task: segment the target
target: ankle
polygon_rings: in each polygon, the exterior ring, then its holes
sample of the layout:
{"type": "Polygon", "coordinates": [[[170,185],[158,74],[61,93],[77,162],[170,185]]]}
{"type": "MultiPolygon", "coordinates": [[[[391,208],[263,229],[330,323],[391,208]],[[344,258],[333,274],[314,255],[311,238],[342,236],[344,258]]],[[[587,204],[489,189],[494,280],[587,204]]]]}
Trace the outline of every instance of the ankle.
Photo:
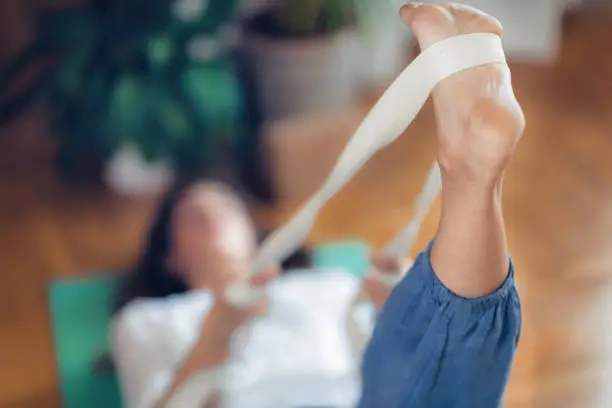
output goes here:
{"type": "Polygon", "coordinates": [[[503,169],[491,171],[486,171],[480,172],[475,169],[466,166],[458,167],[440,163],[443,185],[445,191],[455,191],[462,194],[475,193],[479,195],[488,194],[492,194],[495,196],[500,196],[505,172],[503,169]]]}

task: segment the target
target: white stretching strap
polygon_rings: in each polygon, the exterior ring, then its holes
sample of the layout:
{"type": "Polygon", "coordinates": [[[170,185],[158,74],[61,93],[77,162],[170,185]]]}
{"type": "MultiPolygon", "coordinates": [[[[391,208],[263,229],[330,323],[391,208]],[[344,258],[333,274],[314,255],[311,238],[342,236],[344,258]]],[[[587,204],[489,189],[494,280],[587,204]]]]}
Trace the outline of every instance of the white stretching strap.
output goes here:
{"type": "Polygon", "coordinates": [[[436,161],[430,171],[425,185],[416,200],[413,218],[406,226],[387,246],[384,250],[384,255],[389,256],[399,256],[405,254],[411,250],[415,243],[421,225],[434,202],[437,198],[441,189],[441,171],[436,161]]]}
{"type": "MultiPolygon", "coordinates": [[[[400,233],[389,243],[383,251],[383,255],[392,257],[397,256],[404,256],[412,251],[422,224],[431,207],[437,198],[442,188],[441,172],[437,162],[434,163],[427,177],[426,182],[415,202],[413,217],[400,233]]],[[[393,287],[404,275],[388,275],[374,269],[370,269],[368,275],[375,278],[393,287]]]]}
{"type": "MultiPolygon", "coordinates": [[[[437,84],[444,79],[454,74],[470,68],[493,63],[506,64],[501,38],[493,34],[468,34],[445,39],[427,49],[406,68],[383,95],[365,119],[341,155],[327,180],[321,187],[289,222],[273,233],[263,244],[253,263],[251,274],[256,273],[267,267],[276,265],[299,247],[309,232],[321,208],[377,151],[394,141],[412,122],[437,84]]],[[[416,203],[414,218],[386,249],[385,253],[391,255],[403,254],[413,246],[420,226],[426,214],[441,189],[439,168],[435,163],[424,188],[416,203]]],[[[198,406],[207,401],[224,383],[224,370],[205,371],[193,377],[170,398],[166,408],[190,408],[198,406]]],[[[250,287],[246,284],[234,286],[228,293],[228,299],[238,306],[248,306],[260,299],[264,292],[250,287]]]]}
{"type": "MultiPolygon", "coordinates": [[[[399,76],[383,95],[366,117],[340,156],[330,175],[319,191],[314,194],[291,220],[271,234],[261,247],[253,263],[251,274],[257,273],[282,261],[300,246],[310,231],[318,213],[327,201],[335,195],[376,152],[394,141],[409,126],[423,106],[434,88],[439,82],[454,74],[470,68],[493,63],[506,63],[501,41],[497,35],[486,33],[478,33],[455,36],[441,41],[431,46],[418,56],[399,76]]],[[[262,296],[261,291],[254,290],[246,283],[232,287],[228,294],[228,299],[238,305],[250,305],[262,296]]]]}

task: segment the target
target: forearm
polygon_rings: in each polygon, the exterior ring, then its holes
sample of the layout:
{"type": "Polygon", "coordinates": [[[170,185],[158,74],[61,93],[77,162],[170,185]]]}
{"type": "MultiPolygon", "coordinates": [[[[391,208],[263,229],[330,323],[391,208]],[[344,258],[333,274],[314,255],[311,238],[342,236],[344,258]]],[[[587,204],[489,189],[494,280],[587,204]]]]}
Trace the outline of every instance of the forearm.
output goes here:
{"type": "MultiPolygon", "coordinates": [[[[221,337],[217,337],[215,333],[205,329],[207,324],[211,321],[210,317],[205,323],[205,327],[189,354],[184,360],[176,372],[172,384],[156,408],[165,408],[173,395],[181,389],[193,376],[204,371],[216,369],[227,361],[229,354],[229,338],[221,337]]],[[[209,403],[213,400],[212,396],[209,401],[202,401],[202,403],[209,403]]]]}
{"type": "Polygon", "coordinates": [[[447,175],[443,178],[442,213],[438,232],[432,249],[431,260],[434,271],[448,289],[460,296],[468,298],[474,298],[487,295],[496,290],[505,280],[509,267],[508,254],[501,200],[502,178],[497,182],[489,184],[474,182],[470,183],[456,180],[447,175]]]}

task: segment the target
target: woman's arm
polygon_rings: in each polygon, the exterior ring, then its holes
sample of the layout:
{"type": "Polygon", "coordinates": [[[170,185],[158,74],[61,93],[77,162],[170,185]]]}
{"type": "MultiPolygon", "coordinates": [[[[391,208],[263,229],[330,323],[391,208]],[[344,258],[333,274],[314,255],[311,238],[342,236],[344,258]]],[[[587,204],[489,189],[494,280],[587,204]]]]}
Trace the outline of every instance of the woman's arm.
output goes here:
{"type": "Polygon", "coordinates": [[[127,408],[143,408],[164,407],[171,395],[183,385],[193,374],[222,365],[227,359],[228,353],[229,335],[224,341],[220,335],[221,331],[213,329],[219,319],[214,309],[205,320],[199,335],[193,346],[185,358],[178,365],[172,358],[177,353],[174,329],[171,321],[165,321],[164,317],[155,312],[153,317],[145,304],[120,313],[114,325],[113,336],[113,355],[121,383],[122,392],[127,408]]]}
{"type": "MultiPolygon", "coordinates": [[[[267,308],[267,299],[247,308],[238,308],[225,301],[222,296],[218,296],[212,309],[205,318],[195,343],[182,361],[178,363],[172,358],[181,350],[176,350],[176,334],[171,322],[172,316],[159,315],[159,307],[148,310],[145,304],[121,312],[115,324],[113,335],[113,352],[122,384],[123,392],[127,408],[161,408],[171,401],[173,396],[195,375],[223,365],[229,356],[229,346],[231,337],[236,330],[251,319],[264,313],[267,308]]],[[[251,279],[254,286],[264,286],[278,274],[275,268],[251,279]]],[[[204,395],[201,403],[209,403],[204,395]]],[[[215,396],[208,396],[209,400],[215,396]]]]}
{"type": "MultiPolygon", "coordinates": [[[[218,309],[214,309],[204,323],[198,339],[187,356],[176,371],[173,380],[171,384],[155,408],[164,408],[174,394],[178,391],[193,377],[199,373],[215,369],[225,364],[229,356],[229,348],[231,333],[226,330],[221,330],[218,328],[223,327],[222,320],[218,309]]],[[[214,403],[215,395],[206,396],[204,395],[200,398],[203,404],[209,404],[214,403]]]]}

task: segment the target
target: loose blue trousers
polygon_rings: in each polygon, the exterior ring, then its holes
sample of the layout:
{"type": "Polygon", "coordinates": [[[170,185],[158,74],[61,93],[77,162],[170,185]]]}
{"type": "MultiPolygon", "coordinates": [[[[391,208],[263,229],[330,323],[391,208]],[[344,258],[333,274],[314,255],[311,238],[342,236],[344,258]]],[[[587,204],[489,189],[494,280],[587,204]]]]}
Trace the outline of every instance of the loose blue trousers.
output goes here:
{"type": "Polygon", "coordinates": [[[437,279],[430,262],[431,244],[416,260],[411,270],[395,288],[380,314],[370,343],[365,352],[362,369],[363,389],[358,408],[500,408],[519,339],[521,328],[521,309],[512,264],[507,279],[495,293],[479,299],[466,299],[453,294],[437,279]]]}

